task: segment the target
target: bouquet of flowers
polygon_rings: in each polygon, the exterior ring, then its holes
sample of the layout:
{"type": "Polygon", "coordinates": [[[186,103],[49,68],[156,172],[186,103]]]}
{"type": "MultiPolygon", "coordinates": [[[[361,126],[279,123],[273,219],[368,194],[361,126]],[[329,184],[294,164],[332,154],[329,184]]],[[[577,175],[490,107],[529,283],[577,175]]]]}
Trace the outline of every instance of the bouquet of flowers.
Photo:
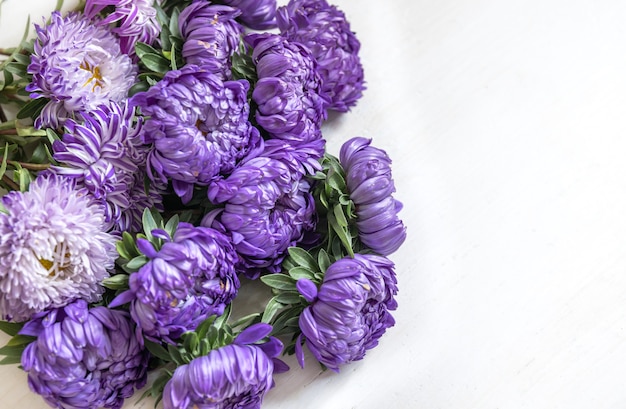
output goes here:
{"type": "Polygon", "coordinates": [[[346,140],[337,157],[327,153],[321,127],[331,111],[344,113],[356,104],[365,88],[358,41],[342,11],[323,0],[293,0],[279,8],[274,0],[84,0],[68,14],[56,11],[36,25],[34,38],[2,53],[0,92],[0,329],[13,337],[0,351],[4,364],[19,364],[27,372],[29,387],[54,408],[120,408],[125,400],[142,387],[166,408],[259,408],[276,375],[289,369],[279,356],[293,353],[302,367],[306,348],[322,366],[338,372],[341,367],[364,356],[395,321],[390,312],[396,309],[397,282],[393,264],[387,257],[403,244],[407,232],[398,215],[402,205],[395,199],[389,156],[363,136],[346,140]],[[241,287],[258,281],[271,290],[264,308],[247,314],[232,314],[241,287]]]}

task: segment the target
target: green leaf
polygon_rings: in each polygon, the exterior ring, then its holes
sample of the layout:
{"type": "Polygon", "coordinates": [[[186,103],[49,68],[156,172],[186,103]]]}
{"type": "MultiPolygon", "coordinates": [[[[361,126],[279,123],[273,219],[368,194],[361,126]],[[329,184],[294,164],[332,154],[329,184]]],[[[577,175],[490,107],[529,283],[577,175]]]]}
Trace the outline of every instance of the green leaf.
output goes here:
{"type": "Polygon", "coordinates": [[[149,260],[146,256],[142,255],[141,255],[131,259],[128,263],[125,264],[125,267],[130,270],[138,270],[146,264],[149,260]]]}
{"type": "Polygon", "coordinates": [[[58,135],[53,129],[49,128],[47,128],[46,131],[46,135],[50,144],[52,144],[56,141],[61,139],[58,135]]]}
{"type": "Polygon", "coordinates": [[[169,237],[173,237],[175,233],[179,223],[179,218],[178,214],[176,214],[170,218],[166,224],[164,228],[164,230],[171,236],[169,237]]]}
{"type": "Polygon", "coordinates": [[[29,344],[37,339],[36,337],[18,334],[14,336],[7,342],[6,346],[24,346],[28,344],[29,344]]]}
{"type": "Polygon", "coordinates": [[[269,323],[277,312],[284,307],[284,305],[276,300],[276,296],[275,298],[270,299],[266,306],[261,319],[261,322],[265,323],[269,323]]]}
{"type": "Polygon", "coordinates": [[[339,226],[343,227],[347,227],[348,226],[348,222],[343,210],[343,208],[340,204],[336,204],[333,208],[333,212],[336,220],[339,226]]]}
{"type": "Polygon", "coordinates": [[[325,273],[328,268],[332,263],[328,254],[324,249],[320,249],[318,253],[318,265],[322,273],[325,273]]]}
{"type": "Polygon", "coordinates": [[[144,92],[148,90],[150,86],[147,81],[140,81],[131,86],[128,93],[130,97],[140,92],[144,92]]]}
{"type": "Polygon", "coordinates": [[[290,277],[297,281],[298,280],[303,278],[311,280],[314,280],[314,272],[304,267],[294,267],[288,270],[288,272],[290,277]]]}
{"type": "Polygon", "coordinates": [[[135,240],[131,234],[126,231],[124,231],[122,235],[122,241],[127,252],[130,257],[126,258],[129,260],[141,254],[138,249],[136,245],[135,240]]]}
{"type": "Polygon", "coordinates": [[[154,54],[159,55],[159,51],[153,47],[146,43],[142,42],[137,42],[135,45],[135,51],[138,58],[141,59],[145,56],[150,54],[154,54]]]}
{"type": "Polygon", "coordinates": [[[159,227],[155,219],[153,214],[150,209],[146,208],[143,213],[142,217],[142,221],[144,233],[149,241],[153,241],[153,237],[151,233],[153,229],[158,229],[159,227]]]}
{"type": "Polygon", "coordinates": [[[40,113],[43,108],[49,101],[47,98],[38,98],[36,99],[32,99],[28,102],[20,109],[16,115],[18,119],[32,118],[34,119],[39,116],[40,113]]]}
{"type": "Polygon", "coordinates": [[[8,72],[9,72],[18,76],[22,77],[26,76],[27,69],[27,65],[17,62],[12,62],[5,65],[4,70],[8,72]]]}
{"type": "Polygon", "coordinates": [[[170,61],[162,55],[158,54],[145,54],[141,59],[141,61],[148,69],[158,73],[166,73],[170,68],[170,61]]]}
{"type": "Polygon", "coordinates": [[[298,304],[303,300],[298,292],[286,291],[288,292],[283,292],[279,294],[274,297],[277,302],[283,304],[287,305],[294,304],[298,304]]]}
{"type": "Polygon", "coordinates": [[[17,345],[11,346],[7,345],[1,348],[0,349],[0,355],[9,356],[21,356],[22,352],[24,351],[25,347],[24,345],[17,345]]]}
{"type": "Polygon", "coordinates": [[[198,352],[199,340],[198,334],[194,332],[188,332],[184,334],[183,335],[184,339],[184,343],[183,344],[186,351],[191,354],[195,356],[198,352]]]}
{"type": "Polygon", "coordinates": [[[31,63],[30,56],[29,56],[25,54],[17,53],[13,57],[16,62],[25,66],[26,67],[31,63]]]}
{"type": "Polygon", "coordinates": [[[270,287],[280,290],[291,291],[297,291],[296,287],[295,282],[290,276],[283,274],[277,273],[279,274],[272,274],[261,276],[260,278],[262,282],[270,287]]]}
{"type": "Polygon", "coordinates": [[[198,335],[200,339],[202,339],[206,338],[206,337],[210,327],[211,328],[216,318],[217,317],[213,315],[204,320],[201,324],[198,325],[195,331],[198,335]]]}
{"type": "Polygon", "coordinates": [[[116,274],[103,280],[102,283],[103,286],[112,290],[124,290],[129,288],[129,275],[125,274],[116,274]]]}
{"type": "Polygon", "coordinates": [[[7,143],[5,143],[5,149],[4,151],[2,163],[0,165],[0,178],[2,178],[6,172],[8,155],[9,149],[9,144],[7,143]]]}
{"type": "Polygon", "coordinates": [[[13,74],[8,71],[5,69],[4,71],[3,69],[4,81],[5,86],[11,85],[13,82],[14,81],[13,74]]]}
{"type": "Polygon", "coordinates": [[[24,324],[22,323],[16,323],[12,322],[0,321],[0,330],[7,334],[7,335],[14,336],[18,334],[18,333],[22,328],[24,324]]]}
{"type": "Polygon", "coordinates": [[[289,247],[288,250],[289,256],[299,265],[313,271],[317,271],[319,268],[317,263],[313,257],[305,250],[299,247],[289,247]]]}
{"type": "Polygon", "coordinates": [[[144,343],[147,350],[154,356],[162,360],[167,362],[171,362],[172,358],[169,352],[161,345],[149,340],[144,339],[144,343]]]}
{"type": "Polygon", "coordinates": [[[21,353],[20,355],[12,356],[7,356],[1,360],[0,361],[0,365],[9,365],[20,364],[21,362],[21,353]]]}

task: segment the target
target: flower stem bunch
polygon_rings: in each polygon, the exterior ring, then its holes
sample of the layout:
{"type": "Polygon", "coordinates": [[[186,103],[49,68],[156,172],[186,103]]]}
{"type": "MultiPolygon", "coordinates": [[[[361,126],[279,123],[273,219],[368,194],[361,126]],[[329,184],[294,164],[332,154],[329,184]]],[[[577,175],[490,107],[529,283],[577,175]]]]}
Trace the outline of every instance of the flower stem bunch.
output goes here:
{"type": "Polygon", "coordinates": [[[54,408],[118,408],[151,378],[146,393],[166,408],[258,408],[280,373],[290,369],[278,356],[293,353],[302,367],[308,358],[333,371],[362,358],[394,323],[398,283],[393,262],[387,258],[405,242],[406,228],[402,222],[388,155],[361,136],[345,141],[337,158],[327,152],[323,129],[329,111],[348,112],[365,91],[359,43],[343,12],[324,0],[293,0],[279,8],[274,0],[86,0],[66,14],[56,11],[36,25],[35,36],[8,50],[0,66],[0,296],[0,329],[13,337],[0,351],[5,364],[22,363],[30,388],[54,408]],[[273,291],[263,308],[246,315],[236,309],[242,299],[239,289],[253,280],[260,280],[273,291]]]}

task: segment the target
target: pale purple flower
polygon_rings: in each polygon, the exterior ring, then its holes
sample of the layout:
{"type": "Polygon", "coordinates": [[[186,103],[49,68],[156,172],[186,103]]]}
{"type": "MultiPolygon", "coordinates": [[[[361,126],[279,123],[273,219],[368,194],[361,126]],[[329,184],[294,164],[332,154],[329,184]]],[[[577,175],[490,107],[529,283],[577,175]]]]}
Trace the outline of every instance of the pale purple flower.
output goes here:
{"type": "Polygon", "coordinates": [[[137,69],[129,57],[121,52],[118,39],[104,27],[94,25],[91,20],[78,13],[70,13],[64,17],[58,12],[52,12],[49,25],[36,26],[36,37],[30,63],[27,70],[32,76],[32,82],[25,89],[31,93],[31,99],[44,97],[50,99],[35,123],[36,127],[57,127],[73,114],[94,109],[111,101],[118,102],[122,101],[135,81],[137,69]]]}
{"type": "Polygon", "coordinates": [[[197,65],[204,70],[217,74],[223,80],[230,78],[231,56],[237,51],[241,37],[243,33],[243,28],[235,19],[241,11],[228,6],[218,5],[205,1],[196,1],[188,6],[180,13],[178,21],[181,34],[184,41],[182,53],[186,63],[197,65]]]}
{"type": "MultiPolygon", "coordinates": [[[[394,325],[395,321],[389,311],[394,311],[398,307],[394,297],[397,292],[397,282],[393,263],[383,256],[355,254],[354,258],[347,257],[339,260],[328,267],[319,290],[310,280],[300,279],[297,283],[298,289],[311,304],[304,309],[299,319],[299,325],[308,348],[318,361],[334,371],[338,371],[341,366],[363,358],[367,350],[374,348],[386,329],[394,325]]],[[[305,365],[299,338],[296,344],[296,354],[301,365],[305,365]]]]}
{"type": "Polygon", "coordinates": [[[85,189],[76,189],[71,180],[51,175],[42,175],[32,182],[27,192],[10,192],[1,199],[5,210],[0,213],[0,315],[3,320],[22,321],[29,319],[32,314],[48,308],[61,307],[78,298],[93,302],[100,300],[103,289],[100,284],[103,279],[107,278],[117,256],[115,248],[116,237],[104,231],[104,213],[102,207],[94,201],[85,189]]]}
{"type": "Polygon", "coordinates": [[[326,0],[291,0],[287,5],[279,8],[277,14],[278,25],[282,35],[290,41],[298,42],[308,47],[317,62],[317,69],[322,79],[322,91],[330,101],[327,108],[342,112],[348,111],[350,107],[354,106],[365,88],[363,70],[359,55],[360,43],[352,31],[344,13],[335,6],[328,4],[326,0]]]}
{"type": "Polygon", "coordinates": [[[116,306],[130,301],[131,315],[142,331],[147,337],[158,342],[164,341],[174,343],[182,333],[192,330],[210,315],[221,315],[226,307],[236,295],[240,283],[235,271],[235,266],[238,258],[228,238],[223,234],[211,228],[205,227],[197,227],[181,221],[172,239],[163,232],[153,231],[153,234],[160,234],[165,243],[158,251],[146,239],[138,239],[137,244],[139,248],[149,260],[138,272],[131,274],[129,282],[130,290],[122,294],[109,305],[116,306]]]}
{"type": "Polygon", "coordinates": [[[403,205],[392,197],[395,188],[391,170],[391,161],[386,152],[370,145],[371,139],[356,137],[344,143],[340,150],[340,161],[346,173],[346,181],[350,196],[356,207],[357,220],[356,224],[359,231],[359,237],[362,243],[379,254],[388,255],[396,251],[406,239],[406,228],[397,215],[403,205]]]}
{"type": "Polygon", "coordinates": [[[271,337],[263,343],[257,342],[269,335],[272,329],[271,325],[260,323],[245,329],[232,343],[210,351],[207,355],[196,358],[186,365],[179,366],[163,391],[163,409],[190,409],[195,408],[218,409],[259,409],[266,394],[273,385],[273,374],[284,369],[283,364],[275,358],[281,353],[283,345],[277,338],[271,337]]]}
{"type": "Polygon", "coordinates": [[[256,65],[258,79],[251,97],[258,106],[256,117],[257,123],[273,138],[288,140],[294,144],[311,141],[322,138],[320,127],[326,116],[324,107],[325,101],[321,95],[321,80],[316,70],[316,63],[307,48],[297,43],[290,42],[278,35],[267,33],[246,35],[246,41],[253,49],[252,58],[256,65]]]}
{"type": "Polygon", "coordinates": [[[248,119],[250,108],[247,100],[248,82],[244,80],[234,81],[223,81],[216,75],[205,71],[194,65],[188,65],[179,70],[168,72],[162,80],[145,92],[135,95],[134,100],[140,105],[143,114],[149,116],[144,127],[147,142],[155,145],[149,156],[150,172],[152,179],[165,183],[171,179],[175,192],[186,202],[192,197],[194,185],[208,185],[218,174],[230,172],[240,160],[259,144],[261,139],[258,130],[251,125],[248,119]]]}
{"type": "Polygon", "coordinates": [[[277,4],[276,0],[218,0],[214,2],[228,5],[237,8],[242,11],[238,19],[246,26],[254,30],[268,30],[276,27],[276,14],[277,4]]]}
{"type": "Polygon", "coordinates": [[[53,157],[61,166],[51,166],[51,172],[76,180],[78,187],[85,187],[95,199],[103,204],[105,209],[105,221],[109,229],[116,231],[138,231],[141,225],[141,216],[144,209],[153,207],[162,208],[159,192],[153,183],[145,192],[143,179],[147,176],[146,172],[147,148],[143,145],[142,134],[142,122],[134,117],[134,108],[125,102],[121,105],[112,103],[81,114],[81,123],[69,118],[65,124],[65,132],[61,139],[53,142],[53,157]]]}
{"type": "Polygon", "coordinates": [[[112,25],[109,30],[118,36],[120,42],[121,51],[125,54],[135,56],[135,43],[140,42],[151,44],[157,39],[161,31],[161,27],[157,19],[157,12],[153,5],[156,0],[86,0],[84,11],[85,15],[94,20],[97,25],[108,27],[106,26],[112,25]],[[112,11],[107,13],[103,19],[94,19],[98,14],[108,7],[113,7],[112,11]]]}
{"type": "Polygon", "coordinates": [[[208,189],[209,200],[214,203],[224,204],[224,208],[206,215],[203,225],[215,225],[232,235],[235,248],[242,259],[243,267],[247,276],[255,278],[263,271],[278,272],[289,247],[295,245],[303,239],[305,234],[314,229],[316,221],[315,205],[310,190],[310,184],[303,176],[308,172],[306,168],[315,166],[306,153],[297,154],[297,148],[283,142],[281,147],[270,144],[267,149],[254,158],[249,158],[232,172],[227,178],[213,182],[208,189]]]}
{"type": "Polygon", "coordinates": [[[38,337],[26,347],[21,358],[21,365],[28,375],[28,383],[31,390],[40,395],[51,406],[57,408],[90,409],[107,408],[120,409],[125,399],[131,397],[135,390],[145,386],[149,353],[144,349],[142,337],[132,328],[127,312],[111,310],[101,306],[89,309],[85,301],[77,301],[61,309],[56,309],[39,315],[22,329],[21,334],[38,337]]]}

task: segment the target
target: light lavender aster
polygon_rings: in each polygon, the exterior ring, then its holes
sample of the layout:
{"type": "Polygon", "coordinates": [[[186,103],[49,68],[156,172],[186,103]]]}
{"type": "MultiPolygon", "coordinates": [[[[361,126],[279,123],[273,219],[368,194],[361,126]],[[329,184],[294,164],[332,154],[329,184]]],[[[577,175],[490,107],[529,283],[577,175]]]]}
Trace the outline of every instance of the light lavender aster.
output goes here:
{"type": "Polygon", "coordinates": [[[356,206],[357,226],[361,242],[379,254],[388,255],[394,252],[402,245],[406,238],[406,227],[397,215],[403,205],[392,197],[395,188],[391,170],[391,161],[386,152],[370,145],[371,139],[356,137],[345,142],[340,150],[340,161],[346,173],[346,181],[350,196],[356,206]]]}
{"type": "Polygon", "coordinates": [[[53,145],[53,157],[61,166],[51,166],[51,172],[76,180],[77,185],[86,188],[96,200],[102,203],[105,209],[105,219],[108,229],[116,231],[139,231],[141,224],[141,216],[145,208],[162,208],[160,194],[154,183],[145,192],[143,180],[146,175],[147,148],[143,144],[141,119],[136,120],[133,107],[124,102],[120,105],[111,103],[81,114],[82,124],[69,118],[65,124],[65,132],[60,140],[55,141],[53,145]]]}
{"type": "Polygon", "coordinates": [[[135,56],[135,45],[138,41],[143,43],[152,44],[158,37],[161,30],[161,27],[157,19],[157,11],[153,6],[156,0],[86,0],[84,12],[87,17],[93,19],[97,25],[103,26],[107,27],[111,25],[110,30],[112,33],[116,34],[120,41],[121,51],[125,54],[135,56]],[[113,7],[112,11],[107,13],[103,19],[94,18],[107,7],[113,7]]]}
{"type": "Polygon", "coordinates": [[[235,271],[235,266],[238,258],[229,240],[224,234],[207,227],[196,227],[190,224],[181,222],[172,238],[162,231],[155,231],[165,242],[158,251],[146,239],[138,239],[139,250],[150,259],[138,272],[131,274],[129,282],[130,290],[121,294],[109,306],[117,306],[130,301],[131,315],[145,336],[157,342],[175,343],[182,333],[192,330],[210,315],[221,315],[225,307],[235,298],[240,283],[235,271]]]}
{"type": "Polygon", "coordinates": [[[308,47],[317,62],[317,69],[322,79],[322,91],[330,101],[327,108],[342,112],[348,111],[350,107],[354,106],[365,88],[363,70],[359,55],[360,43],[352,31],[344,13],[335,6],[330,4],[325,0],[291,0],[287,5],[279,8],[277,14],[278,25],[282,36],[291,41],[298,42],[308,47]]]}
{"type": "MultiPolygon", "coordinates": [[[[289,247],[295,245],[302,240],[307,232],[313,230],[317,221],[313,197],[310,192],[310,185],[304,177],[307,166],[314,166],[311,161],[298,160],[297,148],[293,147],[286,142],[282,148],[271,145],[257,156],[246,160],[225,179],[215,181],[209,186],[208,193],[209,200],[214,203],[224,204],[224,208],[208,214],[202,225],[213,225],[228,232],[233,238],[235,248],[242,259],[242,265],[248,278],[256,278],[263,271],[278,272],[289,247]]],[[[299,158],[306,158],[308,154],[304,153],[299,158]]]]}
{"type": "Polygon", "coordinates": [[[121,408],[125,399],[131,397],[136,389],[143,387],[146,382],[146,374],[149,355],[143,346],[143,338],[133,329],[127,312],[111,310],[101,306],[90,309],[85,301],[79,300],[61,309],[55,309],[37,316],[22,329],[21,334],[35,336],[36,340],[27,346],[21,357],[21,365],[28,374],[28,383],[31,390],[40,395],[51,406],[57,408],[87,409],[110,408],[117,409],[121,408]]]}
{"type": "Polygon", "coordinates": [[[222,80],[230,79],[231,56],[237,51],[241,37],[243,33],[243,27],[234,19],[241,13],[237,9],[227,6],[214,4],[210,2],[198,1],[191,4],[182,11],[179,16],[179,28],[184,42],[182,50],[182,54],[187,64],[194,64],[205,70],[219,75],[222,80]]]}
{"type": "Polygon", "coordinates": [[[32,76],[32,82],[25,89],[31,93],[31,98],[46,98],[50,100],[44,108],[34,124],[38,127],[59,127],[71,114],[94,109],[111,101],[119,102],[126,98],[128,91],[135,81],[137,69],[129,57],[121,52],[119,41],[107,28],[94,25],[91,20],[78,13],[70,13],[64,17],[58,12],[52,12],[49,25],[35,26],[37,36],[34,42],[34,51],[31,55],[31,61],[27,70],[32,76]]]}
{"type": "Polygon", "coordinates": [[[273,374],[281,367],[276,358],[281,353],[283,345],[277,338],[271,337],[263,343],[258,342],[268,336],[272,329],[271,325],[259,323],[246,329],[232,343],[210,351],[208,355],[196,358],[186,365],[179,366],[170,381],[166,384],[163,394],[163,409],[213,408],[218,409],[259,409],[266,394],[273,385],[273,374]]]}
{"type": "Polygon", "coordinates": [[[165,183],[171,180],[175,191],[185,202],[191,199],[194,185],[207,185],[219,174],[231,171],[238,162],[260,143],[259,131],[251,125],[248,119],[250,107],[247,100],[248,82],[244,80],[234,81],[222,81],[218,76],[193,65],[188,65],[179,70],[168,72],[164,78],[145,92],[134,96],[134,101],[141,106],[142,114],[150,116],[144,127],[147,142],[155,145],[148,157],[152,179],[165,183]]]}
{"type": "MultiPolygon", "coordinates": [[[[367,350],[374,348],[386,329],[396,324],[390,312],[398,307],[394,297],[397,292],[397,282],[393,263],[383,256],[355,254],[354,258],[347,257],[339,260],[329,266],[319,289],[309,279],[299,279],[296,285],[305,298],[312,303],[300,314],[299,325],[307,346],[318,361],[334,371],[339,371],[340,366],[363,358],[367,350]]],[[[304,359],[299,338],[296,344],[296,354],[301,365],[304,366],[304,359]]]]}
{"type": "Polygon", "coordinates": [[[28,192],[10,192],[1,199],[5,210],[0,215],[0,315],[4,320],[21,321],[29,319],[32,314],[53,307],[61,307],[75,299],[83,299],[92,302],[100,300],[103,289],[99,283],[110,275],[108,270],[113,268],[117,253],[115,249],[116,237],[104,232],[104,213],[102,207],[94,201],[85,189],[76,189],[72,181],[52,175],[42,175],[32,182],[28,192]]]}
{"type": "Polygon", "coordinates": [[[307,48],[298,43],[288,41],[279,35],[265,33],[246,35],[246,41],[253,49],[252,57],[255,62],[258,79],[251,97],[258,106],[256,117],[257,123],[273,138],[288,140],[294,144],[311,141],[322,138],[320,127],[326,116],[324,107],[325,101],[321,95],[321,80],[316,70],[316,63],[307,48]]]}
{"type": "Polygon", "coordinates": [[[246,26],[254,30],[266,30],[276,28],[276,14],[277,4],[276,0],[217,0],[216,3],[225,4],[237,8],[242,11],[238,19],[246,26]]]}

